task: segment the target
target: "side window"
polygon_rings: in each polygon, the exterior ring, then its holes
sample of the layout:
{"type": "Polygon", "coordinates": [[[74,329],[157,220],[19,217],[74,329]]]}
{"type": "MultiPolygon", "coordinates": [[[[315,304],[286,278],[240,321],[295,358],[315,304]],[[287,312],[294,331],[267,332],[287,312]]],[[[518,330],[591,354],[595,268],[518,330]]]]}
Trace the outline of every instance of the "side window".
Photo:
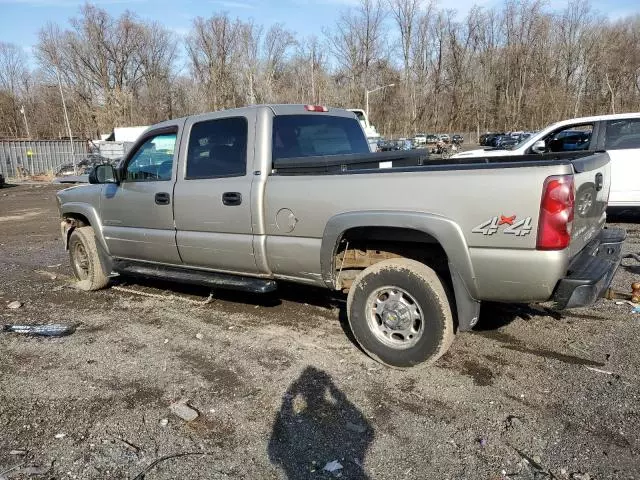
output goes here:
{"type": "Polygon", "coordinates": [[[129,162],[126,168],[125,181],[131,182],[152,181],[166,181],[171,180],[173,163],[174,151],[177,137],[177,133],[169,133],[151,137],[144,142],[142,146],[138,149],[129,162]]]}
{"type": "Polygon", "coordinates": [[[545,139],[547,152],[564,152],[588,150],[590,144],[593,131],[593,124],[585,124],[583,125],[574,125],[554,132],[545,139]]]}
{"type": "Polygon", "coordinates": [[[193,125],[191,129],[187,155],[186,172],[186,179],[200,179],[222,177],[244,176],[246,172],[248,123],[245,117],[232,117],[199,122],[193,125]]]}
{"type": "Polygon", "coordinates": [[[632,149],[640,148],[640,118],[633,118],[635,119],[616,120],[612,120],[607,123],[605,139],[605,150],[632,149]]]}

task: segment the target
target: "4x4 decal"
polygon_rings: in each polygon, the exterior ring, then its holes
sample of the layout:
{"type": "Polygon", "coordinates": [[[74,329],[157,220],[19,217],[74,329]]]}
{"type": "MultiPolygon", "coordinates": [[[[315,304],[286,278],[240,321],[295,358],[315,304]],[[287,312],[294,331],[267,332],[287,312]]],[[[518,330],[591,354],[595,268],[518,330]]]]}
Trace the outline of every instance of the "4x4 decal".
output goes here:
{"type": "Polygon", "coordinates": [[[503,234],[510,234],[518,236],[524,236],[529,234],[532,230],[531,217],[527,217],[523,219],[517,220],[517,215],[507,216],[502,215],[498,216],[495,216],[473,228],[472,233],[480,233],[484,235],[492,235],[498,232],[501,225],[507,225],[507,227],[503,229],[503,234]]]}

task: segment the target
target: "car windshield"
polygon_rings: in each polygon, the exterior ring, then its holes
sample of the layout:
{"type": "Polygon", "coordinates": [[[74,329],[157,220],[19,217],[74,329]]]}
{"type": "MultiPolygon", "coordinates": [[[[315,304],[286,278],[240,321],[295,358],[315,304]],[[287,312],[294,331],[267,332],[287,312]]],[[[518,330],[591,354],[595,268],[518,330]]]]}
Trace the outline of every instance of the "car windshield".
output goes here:
{"type": "Polygon", "coordinates": [[[530,141],[531,136],[530,135],[528,136],[524,136],[524,138],[522,138],[516,143],[512,145],[509,145],[505,146],[505,149],[512,150],[517,149],[524,145],[529,139],[530,141]]]}

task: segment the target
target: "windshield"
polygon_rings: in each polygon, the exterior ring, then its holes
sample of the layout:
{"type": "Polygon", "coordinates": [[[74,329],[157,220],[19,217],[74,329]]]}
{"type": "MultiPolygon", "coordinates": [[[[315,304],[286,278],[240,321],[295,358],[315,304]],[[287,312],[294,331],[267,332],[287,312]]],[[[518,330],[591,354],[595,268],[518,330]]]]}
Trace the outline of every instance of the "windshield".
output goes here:
{"type": "Polygon", "coordinates": [[[506,148],[504,149],[511,150],[517,149],[521,147],[531,139],[531,135],[527,135],[522,138],[516,143],[512,145],[508,145],[504,147],[506,148]]]}
{"type": "Polygon", "coordinates": [[[359,123],[351,118],[327,115],[280,115],[274,117],[272,143],[273,159],[346,154],[369,153],[370,149],[359,123]]]}

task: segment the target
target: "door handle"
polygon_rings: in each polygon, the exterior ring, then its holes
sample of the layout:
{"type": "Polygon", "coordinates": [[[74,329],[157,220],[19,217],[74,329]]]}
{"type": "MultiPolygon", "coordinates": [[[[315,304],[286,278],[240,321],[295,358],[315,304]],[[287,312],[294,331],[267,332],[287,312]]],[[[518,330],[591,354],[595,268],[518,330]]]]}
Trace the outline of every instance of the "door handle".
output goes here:
{"type": "Polygon", "coordinates": [[[160,192],[155,194],[155,203],[158,205],[169,205],[170,203],[170,194],[165,192],[160,192]]]}
{"type": "Polygon", "coordinates": [[[224,205],[231,206],[236,206],[241,204],[242,202],[242,194],[238,192],[225,192],[222,196],[222,200],[224,205]]]}

